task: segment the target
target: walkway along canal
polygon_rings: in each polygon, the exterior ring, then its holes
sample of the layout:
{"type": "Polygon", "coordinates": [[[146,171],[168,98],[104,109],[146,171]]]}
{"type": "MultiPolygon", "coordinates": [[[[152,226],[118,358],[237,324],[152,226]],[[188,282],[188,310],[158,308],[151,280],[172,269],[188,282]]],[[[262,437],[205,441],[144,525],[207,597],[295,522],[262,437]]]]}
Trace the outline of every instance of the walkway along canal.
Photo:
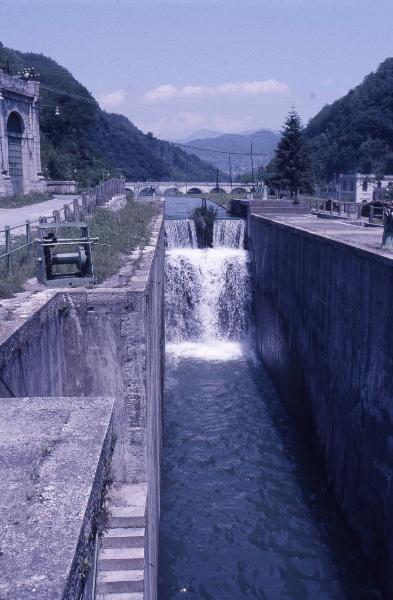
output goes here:
{"type": "Polygon", "coordinates": [[[240,600],[252,598],[274,600],[297,599],[339,600],[381,597],[367,573],[367,568],[325,484],[318,467],[301,439],[254,351],[251,318],[251,285],[249,256],[244,247],[244,221],[219,221],[215,223],[214,248],[198,250],[192,220],[173,220],[174,214],[166,214],[167,220],[166,287],[166,307],[167,341],[159,563],[159,600],[240,600]]]}

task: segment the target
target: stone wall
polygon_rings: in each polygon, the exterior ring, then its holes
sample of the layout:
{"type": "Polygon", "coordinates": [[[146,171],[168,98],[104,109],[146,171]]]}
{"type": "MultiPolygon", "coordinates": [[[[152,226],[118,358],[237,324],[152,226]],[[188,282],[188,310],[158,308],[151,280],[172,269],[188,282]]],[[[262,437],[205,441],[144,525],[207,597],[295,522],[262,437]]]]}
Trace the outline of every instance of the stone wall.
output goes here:
{"type": "Polygon", "coordinates": [[[328,480],[340,506],[381,581],[387,598],[393,597],[393,489],[391,485],[393,473],[393,338],[390,325],[393,318],[393,259],[302,229],[301,222],[294,226],[259,216],[249,218],[249,233],[255,268],[255,298],[256,336],[259,353],[294,417],[323,459],[328,480]]]}
{"type": "Polygon", "coordinates": [[[47,192],[55,194],[75,194],[77,191],[77,182],[72,180],[46,180],[45,183],[47,192]]]}

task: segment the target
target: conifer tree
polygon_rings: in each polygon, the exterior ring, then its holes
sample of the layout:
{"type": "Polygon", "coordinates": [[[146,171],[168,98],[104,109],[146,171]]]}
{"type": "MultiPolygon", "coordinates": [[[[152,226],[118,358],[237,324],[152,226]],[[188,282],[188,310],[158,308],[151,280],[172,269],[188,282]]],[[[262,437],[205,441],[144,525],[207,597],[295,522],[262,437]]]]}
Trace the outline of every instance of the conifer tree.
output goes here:
{"type": "Polygon", "coordinates": [[[300,117],[293,106],[292,107],[285,122],[281,139],[277,147],[273,162],[275,174],[275,182],[278,187],[290,190],[291,197],[296,203],[298,200],[298,195],[300,191],[312,193],[312,180],[311,161],[306,143],[303,137],[303,128],[300,117]]]}

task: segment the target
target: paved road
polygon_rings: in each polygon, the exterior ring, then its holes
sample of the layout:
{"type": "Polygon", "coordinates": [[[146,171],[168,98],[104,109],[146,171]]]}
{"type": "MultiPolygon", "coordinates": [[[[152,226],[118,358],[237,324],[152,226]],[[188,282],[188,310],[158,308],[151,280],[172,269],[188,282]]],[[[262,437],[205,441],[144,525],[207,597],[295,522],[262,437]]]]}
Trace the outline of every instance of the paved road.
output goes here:
{"type": "Polygon", "coordinates": [[[21,225],[20,230],[19,229],[12,230],[16,233],[23,232],[26,219],[33,221],[42,216],[51,216],[53,211],[62,208],[64,204],[73,202],[72,201],[77,195],[56,195],[53,199],[48,201],[18,208],[11,208],[5,209],[0,208],[0,236],[4,237],[3,231],[6,224],[14,227],[17,225],[21,225]]]}

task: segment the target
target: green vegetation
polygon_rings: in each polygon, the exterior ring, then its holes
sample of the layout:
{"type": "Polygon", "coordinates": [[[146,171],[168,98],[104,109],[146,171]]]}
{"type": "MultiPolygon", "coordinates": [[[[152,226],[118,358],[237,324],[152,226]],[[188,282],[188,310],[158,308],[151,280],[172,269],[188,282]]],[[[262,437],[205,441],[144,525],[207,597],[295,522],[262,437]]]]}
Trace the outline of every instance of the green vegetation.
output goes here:
{"type": "MultiPolygon", "coordinates": [[[[23,287],[25,282],[34,275],[37,255],[35,244],[11,254],[11,268],[10,272],[6,271],[5,258],[0,258],[0,298],[6,298],[11,296],[18,292],[23,291],[23,287]]],[[[11,250],[15,249],[22,246],[26,243],[26,236],[21,235],[19,236],[11,237],[11,250]]],[[[4,254],[5,250],[4,245],[0,245],[0,255],[4,254]]]]}
{"type": "MultiPolygon", "coordinates": [[[[116,212],[104,208],[96,209],[90,224],[90,232],[93,237],[99,237],[99,244],[93,246],[93,260],[96,282],[99,283],[108,277],[117,273],[124,262],[125,256],[130,253],[138,246],[143,246],[148,242],[150,235],[150,222],[156,211],[153,204],[128,201],[125,207],[116,212]]],[[[0,259],[0,298],[10,297],[19,292],[23,291],[25,282],[36,275],[36,260],[37,256],[36,245],[32,244],[31,246],[14,253],[11,260],[11,269],[9,274],[5,267],[5,259],[0,259]]],[[[12,239],[12,249],[22,246],[27,241],[24,235],[12,239]]],[[[0,246],[0,256],[5,252],[4,246],[0,246]]],[[[64,251],[71,251],[66,247],[64,251]]]]}
{"type": "Polygon", "coordinates": [[[284,125],[282,136],[276,150],[274,158],[270,164],[265,177],[270,186],[280,190],[288,190],[291,197],[297,200],[299,192],[304,192],[308,193],[312,192],[312,177],[311,162],[307,144],[304,139],[303,129],[301,119],[293,107],[289,113],[284,125]]]}
{"type": "Polygon", "coordinates": [[[151,233],[149,224],[156,211],[154,205],[149,203],[141,203],[129,201],[125,207],[116,212],[103,208],[97,209],[92,220],[90,232],[92,237],[99,237],[99,245],[93,245],[93,259],[95,278],[98,284],[108,277],[117,273],[124,262],[124,256],[131,253],[138,246],[143,246],[147,244],[151,233]]]}
{"type": "Polygon", "coordinates": [[[202,206],[196,208],[192,211],[191,216],[195,223],[197,238],[197,243],[199,248],[209,248],[213,247],[213,238],[214,224],[217,214],[217,210],[211,206],[210,207],[202,206]]]}
{"type": "Polygon", "coordinates": [[[92,102],[86,102],[41,88],[40,97],[41,109],[40,113],[42,158],[44,175],[54,179],[74,179],[88,186],[96,184],[104,177],[123,175],[130,180],[163,180],[168,179],[215,180],[215,169],[195,156],[186,154],[183,150],[170,143],[159,140],[150,133],[144,134],[124,116],[102,111],[90,93],[64,68],[51,59],[40,54],[21,52],[6,48],[0,44],[0,67],[14,75],[23,73],[28,77],[38,79],[44,85],[86,98],[92,102]],[[55,115],[57,106],[61,114],[55,115]]]}
{"type": "Polygon", "coordinates": [[[1,208],[18,208],[24,206],[36,204],[49,200],[53,198],[52,194],[48,193],[32,192],[28,194],[23,194],[15,195],[8,197],[1,198],[0,204],[1,208]]]}
{"type": "Polygon", "coordinates": [[[315,175],[318,181],[331,181],[337,174],[354,172],[373,173],[380,177],[385,174],[393,174],[393,58],[388,58],[379,67],[376,72],[368,75],[361,84],[349,92],[346,96],[323,108],[309,123],[305,131],[305,137],[310,143],[315,175]]]}

